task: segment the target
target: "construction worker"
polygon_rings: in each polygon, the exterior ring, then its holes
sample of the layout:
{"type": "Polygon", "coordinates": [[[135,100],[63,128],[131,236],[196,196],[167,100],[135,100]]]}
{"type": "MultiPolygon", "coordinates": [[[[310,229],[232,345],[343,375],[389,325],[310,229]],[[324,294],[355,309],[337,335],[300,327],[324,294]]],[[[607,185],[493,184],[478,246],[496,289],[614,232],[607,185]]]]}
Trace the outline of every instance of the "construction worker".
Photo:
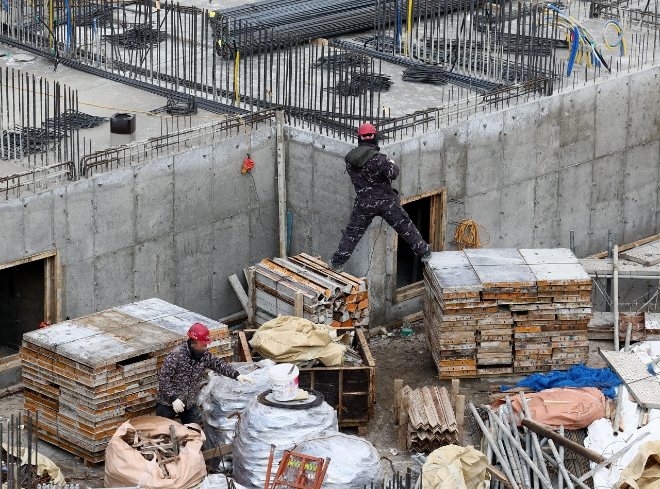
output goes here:
{"type": "Polygon", "coordinates": [[[342,236],[337,250],[331,260],[331,267],[337,271],[342,271],[345,263],[349,258],[375,216],[381,216],[408,244],[417,256],[421,256],[424,263],[431,258],[430,245],[426,243],[400,203],[397,190],[392,188],[391,182],[399,176],[399,168],[380,151],[377,141],[377,130],[372,124],[362,124],[358,130],[358,147],[350,151],[345,158],[346,168],[356,192],[354,206],[346,229],[342,231],[342,236]]]}
{"type": "Polygon", "coordinates": [[[195,323],[190,328],[187,334],[189,338],[187,342],[173,349],[166,357],[159,374],[159,389],[158,393],[156,415],[172,419],[178,414],[182,424],[201,423],[197,401],[200,390],[200,382],[207,368],[245,384],[245,382],[253,383],[252,379],[239,373],[230,365],[224,361],[214,356],[206,349],[211,340],[208,328],[200,323],[195,323]]]}

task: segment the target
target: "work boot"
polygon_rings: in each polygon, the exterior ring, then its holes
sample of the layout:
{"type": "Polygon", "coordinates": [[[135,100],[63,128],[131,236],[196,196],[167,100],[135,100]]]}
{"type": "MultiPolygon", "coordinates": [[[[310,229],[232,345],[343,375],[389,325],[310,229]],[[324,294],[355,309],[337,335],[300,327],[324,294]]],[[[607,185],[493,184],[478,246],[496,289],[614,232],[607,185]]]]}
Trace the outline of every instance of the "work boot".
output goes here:
{"type": "Polygon", "coordinates": [[[330,267],[329,265],[330,270],[331,270],[337,273],[341,273],[343,270],[343,264],[336,264],[335,262],[331,261],[330,262],[330,267]]]}
{"type": "Polygon", "coordinates": [[[427,253],[422,256],[421,261],[424,263],[429,262],[432,256],[432,252],[430,251],[427,252],[427,253]]]}

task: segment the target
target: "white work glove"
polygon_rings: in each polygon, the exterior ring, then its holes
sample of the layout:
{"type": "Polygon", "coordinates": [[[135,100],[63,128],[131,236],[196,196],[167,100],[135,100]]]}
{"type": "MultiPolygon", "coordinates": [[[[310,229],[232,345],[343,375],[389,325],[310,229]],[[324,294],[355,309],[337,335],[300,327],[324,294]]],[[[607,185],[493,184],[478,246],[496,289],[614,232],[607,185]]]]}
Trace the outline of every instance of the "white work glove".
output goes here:
{"type": "Polygon", "coordinates": [[[254,381],[249,377],[244,375],[240,375],[235,379],[238,381],[243,385],[247,382],[254,384],[254,381]]]}
{"type": "Polygon", "coordinates": [[[174,410],[176,413],[180,413],[184,411],[185,409],[185,405],[180,399],[176,399],[172,404],[172,406],[174,410]]]}

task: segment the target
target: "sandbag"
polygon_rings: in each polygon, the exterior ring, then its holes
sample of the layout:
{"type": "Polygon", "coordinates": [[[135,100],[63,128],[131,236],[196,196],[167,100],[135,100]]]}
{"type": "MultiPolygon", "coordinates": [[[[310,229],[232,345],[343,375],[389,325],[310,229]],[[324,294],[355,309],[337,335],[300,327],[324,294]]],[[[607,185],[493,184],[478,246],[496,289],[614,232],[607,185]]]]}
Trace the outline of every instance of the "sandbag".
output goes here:
{"type": "Polygon", "coordinates": [[[313,359],[317,359],[327,367],[343,365],[345,348],[342,344],[332,343],[337,337],[335,329],[329,326],[314,323],[304,318],[289,316],[280,316],[263,324],[255,333],[250,341],[250,346],[263,357],[273,360],[279,363],[291,363],[299,365],[313,359]]]}
{"type": "Polygon", "coordinates": [[[205,437],[201,432],[195,431],[200,429],[198,425],[192,424],[184,426],[177,422],[166,418],[155,416],[135,418],[121,425],[112,436],[106,451],[104,487],[127,487],[134,486],[147,487],[151,489],[186,489],[202,482],[206,476],[206,466],[201,450],[205,437]],[[122,438],[127,432],[140,431],[144,436],[155,437],[162,435],[169,437],[170,433],[169,429],[170,425],[174,425],[176,438],[186,438],[186,445],[181,450],[179,456],[180,460],[166,465],[170,478],[165,478],[156,462],[147,460],[137,451],[128,445],[122,438]]]}
{"type": "Polygon", "coordinates": [[[318,436],[307,440],[295,446],[292,450],[294,452],[331,460],[323,482],[323,489],[362,489],[370,486],[371,482],[381,480],[383,476],[380,463],[380,457],[374,446],[363,438],[338,432],[324,432],[318,436]]]}
{"type": "Polygon", "coordinates": [[[324,431],[338,431],[338,427],[336,411],[325,402],[313,408],[297,410],[268,406],[260,403],[257,399],[253,399],[244,410],[239,421],[236,425],[236,432],[233,444],[233,457],[234,468],[233,475],[237,482],[251,489],[260,489],[264,488],[271,445],[276,445],[273,464],[276,469],[285,449],[290,449],[305,440],[319,436],[324,431]]]}
{"type": "Polygon", "coordinates": [[[453,445],[447,445],[432,452],[428,457],[422,469],[422,489],[486,489],[486,480],[490,480],[490,475],[486,469],[488,461],[485,455],[472,446],[464,447],[453,445]]]}
{"type": "Polygon", "coordinates": [[[247,375],[253,380],[254,384],[248,382],[242,384],[228,377],[210,372],[208,384],[200,391],[199,402],[202,408],[202,416],[205,426],[205,430],[211,446],[222,445],[232,443],[235,425],[238,420],[237,416],[230,418],[235,413],[240,413],[254,397],[270,388],[270,384],[268,371],[276,363],[267,359],[254,364],[230,364],[242,375],[247,375]]]}
{"type": "MultiPolygon", "coordinates": [[[[599,389],[592,387],[585,388],[559,388],[547,389],[540,392],[525,394],[532,419],[537,422],[549,426],[558,427],[563,425],[565,429],[574,430],[585,428],[593,422],[606,416],[606,398],[599,389]]],[[[522,404],[518,395],[512,395],[511,400],[516,416],[517,422],[520,426],[520,418],[518,414],[522,409],[522,404]]],[[[506,400],[498,400],[491,405],[495,409],[504,404],[506,400]]]]}
{"type": "Polygon", "coordinates": [[[612,489],[660,489],[660,440],[656,440],[645,443],[639,447],[639,452],[628,466],[624,470],[621,474],[619,480],[612,489]]]}

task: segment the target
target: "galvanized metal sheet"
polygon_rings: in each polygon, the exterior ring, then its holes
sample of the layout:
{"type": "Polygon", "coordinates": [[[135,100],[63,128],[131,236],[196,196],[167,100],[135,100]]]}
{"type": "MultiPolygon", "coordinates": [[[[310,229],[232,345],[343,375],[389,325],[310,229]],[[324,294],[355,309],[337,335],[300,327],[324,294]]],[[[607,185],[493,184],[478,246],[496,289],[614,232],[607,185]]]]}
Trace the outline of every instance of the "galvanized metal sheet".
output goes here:
{"type": "Polygon", "coordinates": [[[647,367],[635,353],[631,352],[625,352],[605,351],[601,350],[599,353],[614,372],[622,379],[629,391],[641,407],[646,408],[660,408],[660,379],[649,372],[647,367]]]}
{"type": "Polygon", "coordinates": [[[570,249],[562,248],[557,248],[555,249],[520,249],[519,251],[524,260],[528,265],[545,264],[578,264],[578,259],[577,258],[570,249]]]}
{"type": "Polygon", "coordinates": [[[482,288],[482,283],[473,269],[465,267],[466,268],[448,268],[438,269],[433,271],[438,283],[443,290],[464,291],[480,291],[482,288]]]}
{"type": "Polygon", "coordinates": [[[40,329],[24,334],[24,339],[28,342],[51,351],[55,351],[56,347],[62,344],[76,341],[81,339],[88,338],[101,334],[100,330],[77,324],[73,321],[66,321],[47,328],[40,329]]]}
{"type": "Polygon", "coordinates": [[[433,269],[450,268],[468,268],[472,265],[463,251],[447,251],[445,252],[433,252],[431,258],[427,265],[433,269]]]}
{"type": "Polygon", "coordinates": [[[579,282],[590,283],[590,278],[588,274],[579,263],[573,264],[543,264],[529,265],[538,282],[555,283],[561,284],[579,282]]]}
{"type": "Polygon", "coordinates": [[[115,363],[124,359],[139,355],[142,353],[137,349],[123,341],[104,334],[99,334],[74,341],[58,345],[55,351],[57,354],[87,366],[94,367],[115,363]]]}
{"type": "Polygon", "coordinates": [[[506,248],[498,249],[497,248],[491,249],[479,248],[481,249],[468,249],[464,252],[473,266],[493,266],[516,265],[524,265],[525,261],[517,249],[510,249],[506,248]]]}
{"type": "Polygon", "coordinates": [[[482,266],[475,266],[474,268],[481,281],[484,285],[495,287],[500,286],[530,286],[535,285],[536,277],[531,271],[529,266],[523,263],[518,265],[482,266]]]}

